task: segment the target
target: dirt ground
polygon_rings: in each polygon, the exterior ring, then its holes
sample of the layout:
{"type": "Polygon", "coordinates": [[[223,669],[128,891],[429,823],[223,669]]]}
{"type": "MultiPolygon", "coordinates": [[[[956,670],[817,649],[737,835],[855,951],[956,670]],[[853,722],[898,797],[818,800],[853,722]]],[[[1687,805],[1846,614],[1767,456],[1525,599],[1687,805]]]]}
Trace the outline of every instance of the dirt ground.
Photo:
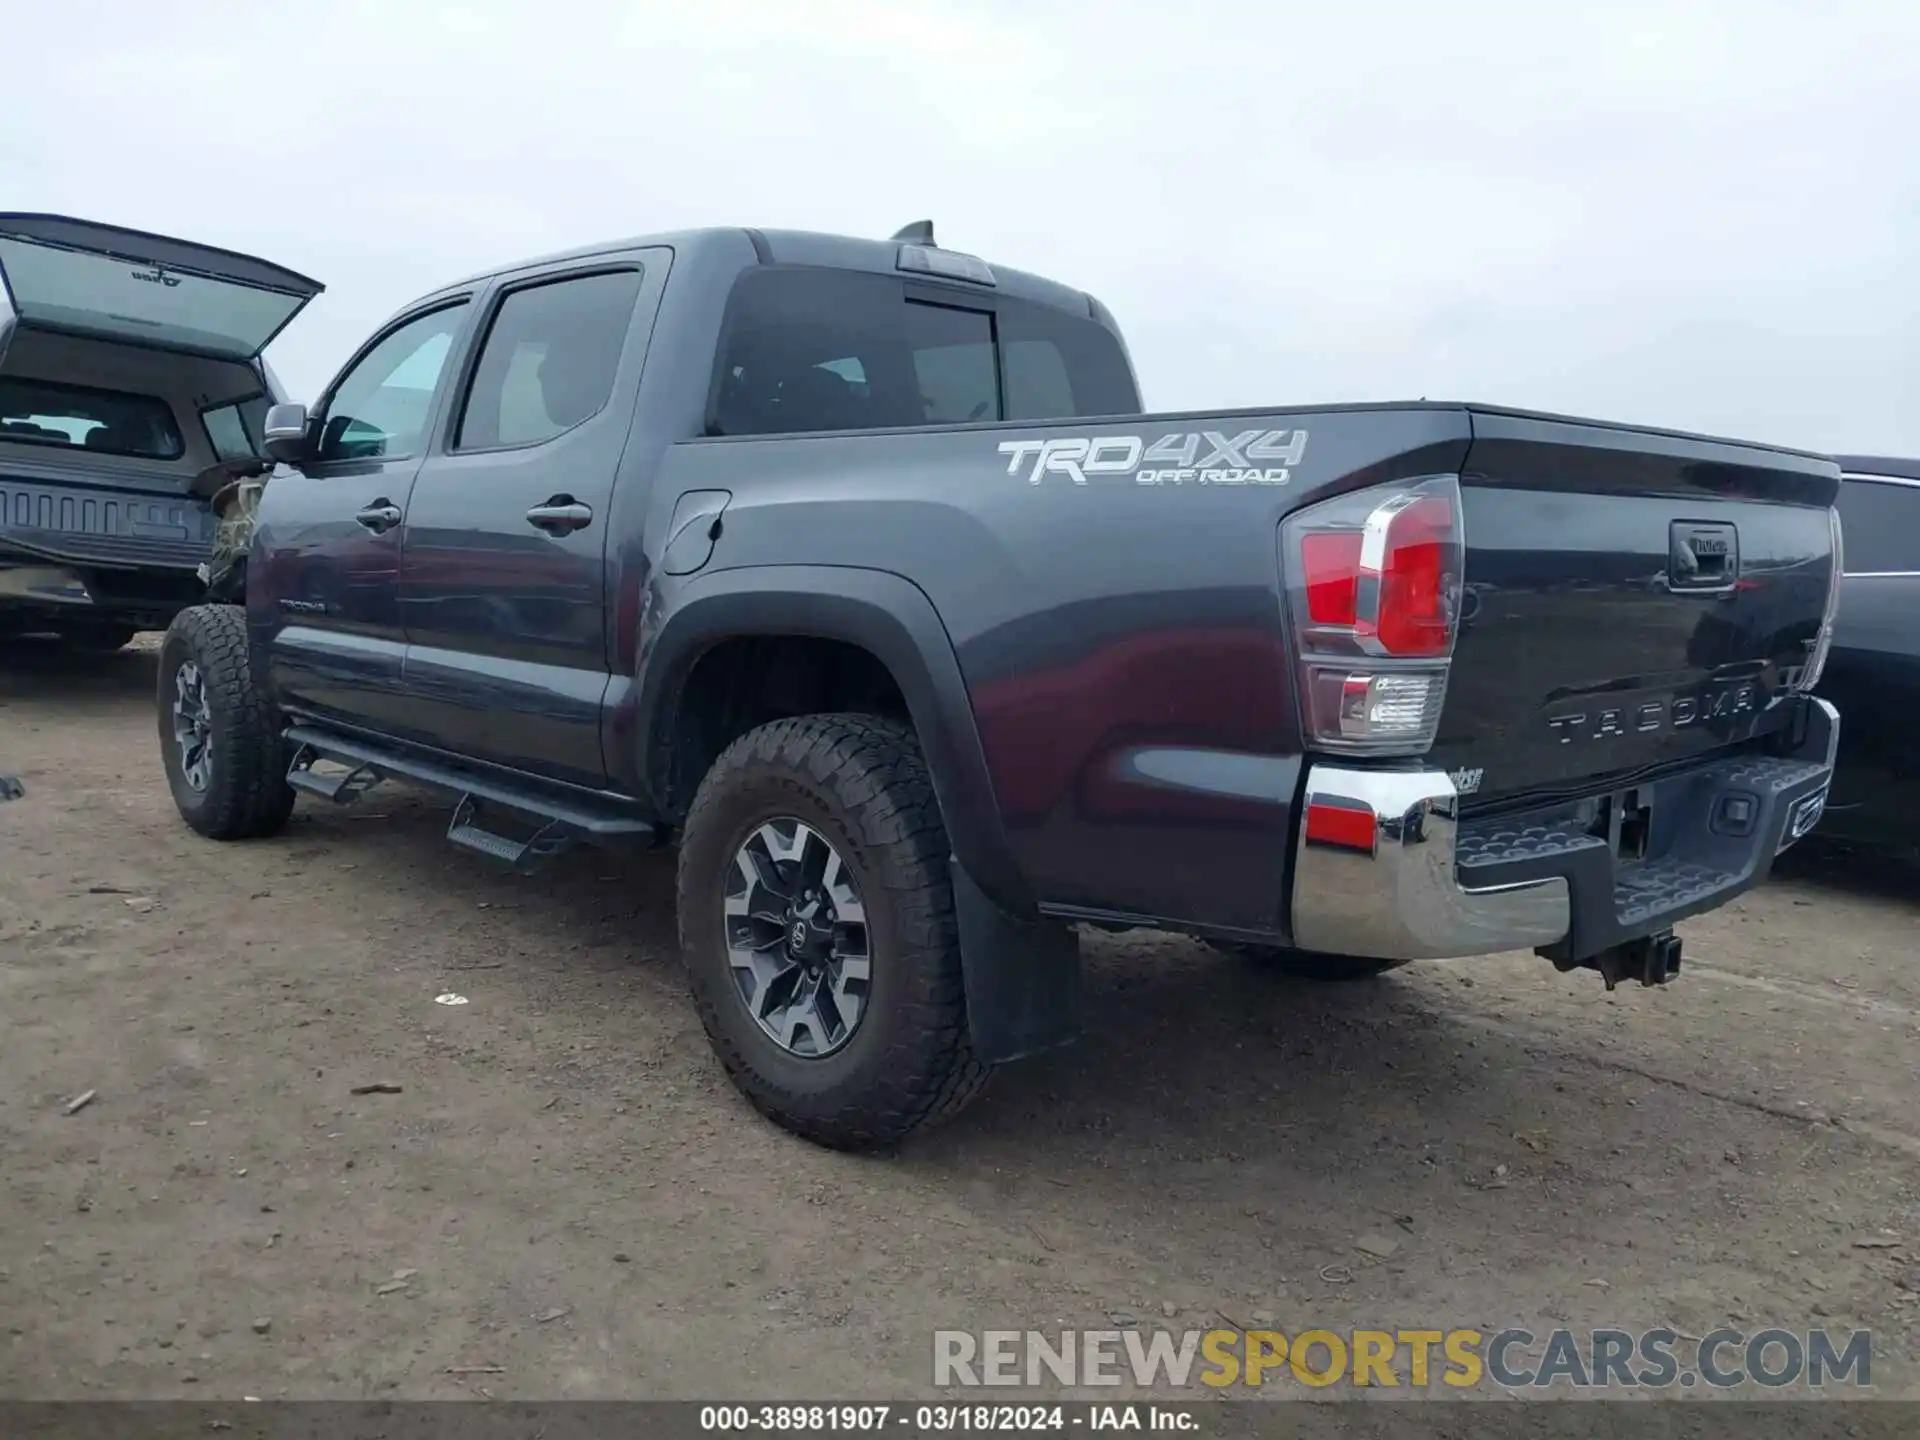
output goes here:
{"type": "Polygon", "coordinates": [[[1086,1037],[1073,1049],[1008,1070],[969,1113],[889,1159],[847,1159],[790,1139],[750,1113],[711,1059],[673,958],[671,859],[571,855],[538,879],[511,878],[443,842],[444,809],[398,789],[333,812],[307,799],[282,838],[226,847],[197,839],[175,817],[156,758],[151,648],[78,663],[28,651],[0,660],[0,765],[28,785],[0,822],[0,1396],[909,1398],[929,1394],[935,1328],[1273,1325],[1676,1328],[1871,1327],[1879,1392],[1920,1395],[1920,876],[1816,852],[1744,902],[1685,926],[1685,974],[1666,990],[1619,989],[1525,956],[1411,967],[1372,985],[1320,988],[1274,980],[1181,939],[1090,938],[1086,1037]],[[1385,1259],[1355,1249],[1368,1233],[1393,1240],[1385,1259]]]}

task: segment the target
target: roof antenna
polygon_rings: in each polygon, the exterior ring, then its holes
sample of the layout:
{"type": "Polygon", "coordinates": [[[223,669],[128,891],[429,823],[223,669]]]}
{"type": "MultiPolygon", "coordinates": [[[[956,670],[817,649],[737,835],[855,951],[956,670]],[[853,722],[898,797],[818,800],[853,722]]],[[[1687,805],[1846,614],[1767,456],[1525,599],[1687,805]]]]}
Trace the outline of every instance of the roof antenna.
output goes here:
{"type": "Polygon", "coordinates": [[[898,231],[890,238],[894,241],[929,246],[936,245],[933,223],[930,219],[910,223],[898,231]]]}

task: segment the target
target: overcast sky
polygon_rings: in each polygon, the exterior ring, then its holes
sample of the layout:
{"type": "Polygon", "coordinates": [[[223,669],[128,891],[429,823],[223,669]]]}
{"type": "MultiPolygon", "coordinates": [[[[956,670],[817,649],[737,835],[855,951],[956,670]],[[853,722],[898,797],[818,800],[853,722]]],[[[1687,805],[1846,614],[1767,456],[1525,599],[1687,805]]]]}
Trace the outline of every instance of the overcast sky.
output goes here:
{"type": "Polygon", "coordinates": [[[585,242],[718,222],[883,235],[930,216],[944,244],[1075,283],[1107,300],[1125,329],[1153,409],[1419,398],[1473,399],[1749,437],[1821,450],[1920,453],[1920,5],[1908,0],[1592,0],[1588,3],[1368,0],[1309,5],[1238,0],[599,0],[70,1],[8,14],[0,108],[0,202],[183,235],[279,260],[329,286],[269,353],[296,398],[311,398],[367,330],[414,295],[479,268],[585,242]]]}

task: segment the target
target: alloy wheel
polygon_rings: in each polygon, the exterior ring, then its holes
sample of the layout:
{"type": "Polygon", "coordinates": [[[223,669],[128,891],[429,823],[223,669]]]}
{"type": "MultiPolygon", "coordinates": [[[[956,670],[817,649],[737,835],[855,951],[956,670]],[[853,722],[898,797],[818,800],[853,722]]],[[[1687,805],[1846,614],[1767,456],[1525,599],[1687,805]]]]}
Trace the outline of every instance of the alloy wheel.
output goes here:
{"type": "Polygon", "coordinates": [[[202,673],[196,663],[189,660],[181,664],[175,674],[175,695],[172,706],[174,740],[179,753],[182,775],[191,790],[204,793],[211,782],[213,766],[211,710],[202,673]]]}
{"type": "Polygon", "coordinates": [[[872,973],[867,917],[852,874],[837,850],[818,830],[792,817],[779,817],[758,825],[737,848],[729,873],[723,908],[728,961],[739,997],[763,1032],[787,1053],[805,1059],[825,1058],[843,1048],[853,1037],[866,1010],[872,973]]]}

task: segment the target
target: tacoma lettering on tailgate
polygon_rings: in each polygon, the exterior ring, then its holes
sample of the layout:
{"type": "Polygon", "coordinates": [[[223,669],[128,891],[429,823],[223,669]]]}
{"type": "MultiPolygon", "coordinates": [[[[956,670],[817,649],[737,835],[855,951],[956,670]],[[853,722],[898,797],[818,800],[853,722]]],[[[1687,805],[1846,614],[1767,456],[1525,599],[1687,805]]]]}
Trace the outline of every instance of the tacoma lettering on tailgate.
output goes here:
{"type": "Polygon", "coordinates": [[[1571,712],[1547,717],[1547,724],[1563,744],[1602,739],[1612,736],[1683,728],[1699,722],[1727,718],[1752,712],[1759,706],[1759,687],[1751,680],[1708,689],[1695,695],[1589,711],[1571,712]]]}

